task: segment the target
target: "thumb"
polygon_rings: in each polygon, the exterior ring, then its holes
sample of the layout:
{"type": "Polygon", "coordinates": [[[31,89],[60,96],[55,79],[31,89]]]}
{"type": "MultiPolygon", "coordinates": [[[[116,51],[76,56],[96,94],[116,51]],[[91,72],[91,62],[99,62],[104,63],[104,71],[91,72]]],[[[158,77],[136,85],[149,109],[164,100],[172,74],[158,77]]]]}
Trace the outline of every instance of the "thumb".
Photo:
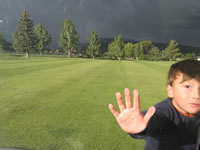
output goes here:
{"type": "Polygon", "coordinates": [[[156,110],[155,106],[153,106],[149,108],[144,117],[144,120],[147,125],[149,121],[155,112],[156,110]]]}

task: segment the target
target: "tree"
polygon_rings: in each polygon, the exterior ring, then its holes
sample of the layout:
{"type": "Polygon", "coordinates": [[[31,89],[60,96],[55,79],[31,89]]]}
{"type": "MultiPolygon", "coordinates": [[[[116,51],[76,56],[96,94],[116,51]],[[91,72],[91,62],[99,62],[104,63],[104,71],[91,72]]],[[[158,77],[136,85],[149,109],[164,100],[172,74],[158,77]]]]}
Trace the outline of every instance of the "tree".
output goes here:
{"type": "Polygon", "coordinates": [[[134,49],[133,50],[135,59],[138,60],[139,58],[140,53],[139,48],[140,47],[139,43],[135,43],[134,45],[134,49]]]}
{"type": "Polygon", "coordinates": [[[98,32],[91,32],[91,33],[88,38],[89,39],[89,43],[87,51],[86,51],[88,55],[93,57],[93,58],[99,55],[100,55],[101,51],[100,47],[101,49],[101,41],[97,33],[98,32]]]}
{"type": "Polygon", "coordinates": [[[88,38],[89,39],[89,43],[88,47],[86,51],[89,56],[92,57],[93,57],[93,59],[100,54],[101,42],[100,38],[98,36],[97,32],[91,32],[91,33],[88,38]]]}
{"type": "Polygon", "coordinates": [[[166,58],[166,59],[171,61],[172,60],[176,60],[176,58],[181,56],[180,49],[178,47],[178,43],[174,40],[170,40],[168,47],[164,49],[162,53],[164,55],[162,56],[166,58]]]}
{"type": "Polygon", "coordinates": [[[17,28],[17,32],[15,41],[17,42],[19,50],[25,52],[25,57],[28,58],[29,58],[29,55],[30,51],[34,50],[36,42],[36,37],[34,32],[34,28],[33,21],[30,17],[30,16],[26,10],[25,9],[21,17],[20,18],[19,23],[17,28]]]}
{"type": "Polygon", "coordinates": [[[4,50],[7,50],[8,48],[8,44],[4,38],[3,34],[0,33],[0,53],[2,54],[4,50]]]}
{"type": "Polygon", "coordinates": [[[133,59],[134,57],[134,44],[129,42],[125,44],[124,45],[124,52],[126,57],[129,57],[133,59]]]}
{"type": "Polygon", "coordinates": [[[65,50],[65,51],[68,55],[68,57],[71,57],[73,50],[76,50],[79,44],[80,38],[77,32],[76,32],[74,24],[69,20],[65,18],[64,21],[63,25],[61,29],[60,36],[60,40],[58,42],[59,46],[65,50]]]}
{"type": "Polygon", "coordinates": [[[122,38],[122,37],[121,33],[120,35],[117,36],[119,37],[115,37],[113,41],[108,45],[108,52],[111,57],[114,57],[118,59],[118,60],[122,59],[120,58],[123,57],[124,53],[123,49],[124,45],[124,42],[122,38]]]}
{"type": "Polygon", "coordinates": [[[12,47],[16,52],[18,54],[20,50],[20,45],[18,40],[19,40],[18,36],[18,32],[13,32],[12,34],[13,44],[12,42],[12,47]]]}
{"type": "Polygon", "coordinates": [[[34,28],[35,36],[36,34],[37,42],[36,47],[39,52],[40,52],[40,57],[46,49],[47,47],[51,42],[51,36],[49,34],[41,24],[37,24],[34,28]]]}
{"type": "Polygon", "coordinates": [[[155,47],[154,46],[152,42],[153,41],[148,40],[150,41],[142,41],[141,43],[143,47],[144,51],[144,54],[147,55],[148,55],[151,49],[155,47]]]}
{"type": "Polygon", "coordinates": [[[183,55],[182,58],[183,59],[195,59],[196,57],[195,53],[187,53],[183,55]]]}
{"type": "Polygon", "coordinates": [[[139,51],[139,58],[141,59],[145,59],[146,58],[147,60],[150,51],[154,46],[152,43],[152,41],[141,41],[137,44],[140,44],[138,45],[139,51]]]}
{"type": "Polygon", "coordinates": [[[158,47],[155,46],[151,48],[149,52],[149,59],[152,60],[156,61],[161,59],[161,55],[160,50],[158,47]]]}

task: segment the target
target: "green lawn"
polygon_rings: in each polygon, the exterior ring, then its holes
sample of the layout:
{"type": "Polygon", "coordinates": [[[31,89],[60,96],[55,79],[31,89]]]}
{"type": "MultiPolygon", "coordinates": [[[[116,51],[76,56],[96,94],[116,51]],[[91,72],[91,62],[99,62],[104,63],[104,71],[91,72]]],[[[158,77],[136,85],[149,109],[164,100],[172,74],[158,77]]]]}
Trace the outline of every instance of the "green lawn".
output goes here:
{"type": "Polygon", "coordinates": [[[141,93],[141,105],[143,110],[166,98],[165,86],[166,76],[170,63],[168,62],[126,61],[99,60],[85,59],[80,59],[76,58],[72,59],[62,58],[32,57],[28,60],[18,57],[0,57],[0,147],[16,147],[27,148],[37,150],[134,150],[139,150],[144,148],[144,141],[134,139],[120,129],[108,108],[108,104],[113,103],[116,107],[115,92],[123,92],[124,88],[128,87],[132,90],[136,87],[141,93]]]}

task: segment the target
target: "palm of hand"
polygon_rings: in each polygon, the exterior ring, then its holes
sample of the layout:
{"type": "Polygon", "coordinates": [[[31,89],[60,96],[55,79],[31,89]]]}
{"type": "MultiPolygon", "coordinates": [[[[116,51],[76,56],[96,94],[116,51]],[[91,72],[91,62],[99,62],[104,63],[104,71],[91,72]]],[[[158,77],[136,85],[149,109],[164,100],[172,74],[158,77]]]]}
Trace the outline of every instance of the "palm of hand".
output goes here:
{"type": "Polygon", "coordinates": [[[120,126],[124,131],[128,133],[132,133],[137,132],[137,130],[143,131],[146,127],[146,125],[144,121],[144,115],[141,113],[137,111],[132,108],[131,109],[123,110],[125,111],[121,112],[117,119],[117,121],[120,126]],[[133,130],[136,129],[136,131],[133,130]]]}
{"type": "Polygon", "coordinates": [[[139,97],[139,93],[136,89],[134,92],[134,106],[132,106],[130,93],[129,89],[125,89],[125,93],[126,107],[125,106],[123,103],[122,97],[120,93],[117,93],[116,96],[119,108],[120,108],[120,113],[114,108],[112,104],[109,105],[109,108],[111,112],[112,112],[121,128],[126,132],[129,133],[138,133],[143,131],[146,127],[150,119],[154,113],[155,111],[155,107],[151,107],[144,116],[140,110],[139,97]]]}

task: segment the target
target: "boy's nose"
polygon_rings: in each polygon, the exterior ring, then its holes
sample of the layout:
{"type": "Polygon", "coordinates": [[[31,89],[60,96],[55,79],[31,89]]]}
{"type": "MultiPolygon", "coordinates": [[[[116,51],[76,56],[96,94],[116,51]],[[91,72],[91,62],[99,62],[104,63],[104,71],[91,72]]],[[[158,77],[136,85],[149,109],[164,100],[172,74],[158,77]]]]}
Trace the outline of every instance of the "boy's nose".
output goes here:
{"type": "Polygon", "coordinates": [[[199,100],[200,100],[200,88],[199,88],[193,91],[193,97],[199,100]]]}

